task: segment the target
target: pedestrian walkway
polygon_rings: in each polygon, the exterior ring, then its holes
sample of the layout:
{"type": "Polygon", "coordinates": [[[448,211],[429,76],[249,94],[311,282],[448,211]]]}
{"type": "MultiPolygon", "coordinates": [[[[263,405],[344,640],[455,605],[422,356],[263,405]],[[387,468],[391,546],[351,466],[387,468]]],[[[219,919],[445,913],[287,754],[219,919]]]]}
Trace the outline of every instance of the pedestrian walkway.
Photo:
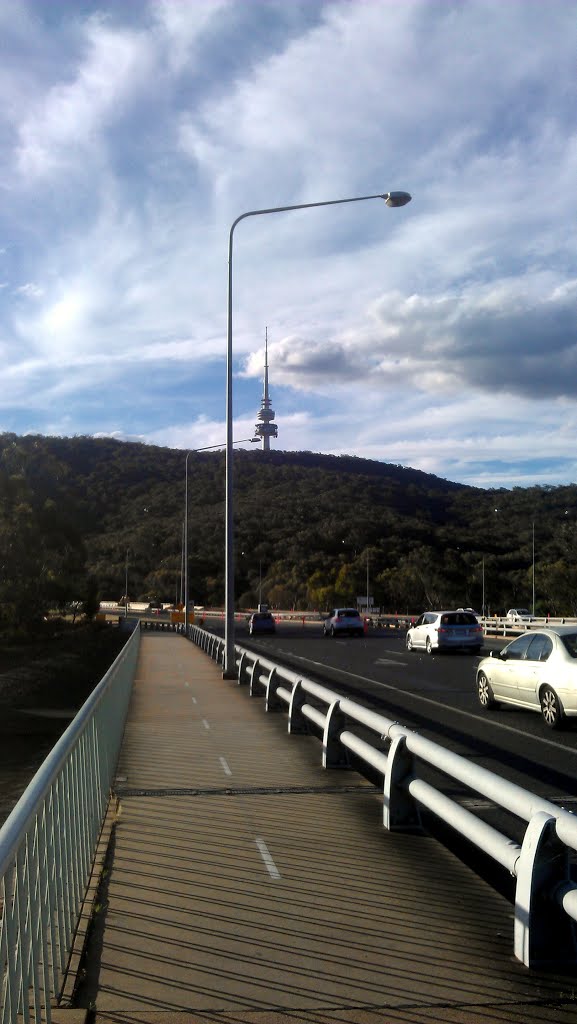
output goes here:
{"type": "Polygon", "coordinates": [[[433,838],[383,831],[381,795],[359,775],[342,770],[322,771],[318,738],[288,735],[285,714],[265,714],[262,700],[223,678],[219,667],[181,635],[144,635],[118,770],[119,811],[110,836],[107,868],[100,889],[85,969],[76,1002],[91,1009],[96,1023],[113,1022],[286,1024],[300,1021],[321,1024],[416,1024],[534,1022],[577,1024],[577,1006],[570,977],[530,972],[513,959],[513,908],[433,838]]]}

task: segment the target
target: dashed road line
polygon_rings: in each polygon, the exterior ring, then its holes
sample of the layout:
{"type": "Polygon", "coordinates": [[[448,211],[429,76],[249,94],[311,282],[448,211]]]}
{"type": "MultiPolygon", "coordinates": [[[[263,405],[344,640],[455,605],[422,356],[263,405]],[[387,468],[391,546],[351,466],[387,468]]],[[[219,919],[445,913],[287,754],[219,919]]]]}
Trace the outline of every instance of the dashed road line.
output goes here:
{"type": "Polygon", "coordinates": [[[277,868],[264,840],[256,837],[255,842],[271,878],[277,880],[281,878],[281,875],[277,868]]]}
{"type": "Polygon", "coordinates": [[[232,772],[225,758],[221,756],[219,760],[224,771],[226,775],[231,776],[232,772]]]}
{"type": "Polygon", "coordinates": [[[206,719],[202,719],[202,723],[204,727],[206,730],[210,730],[210,725],[206,719]]]}

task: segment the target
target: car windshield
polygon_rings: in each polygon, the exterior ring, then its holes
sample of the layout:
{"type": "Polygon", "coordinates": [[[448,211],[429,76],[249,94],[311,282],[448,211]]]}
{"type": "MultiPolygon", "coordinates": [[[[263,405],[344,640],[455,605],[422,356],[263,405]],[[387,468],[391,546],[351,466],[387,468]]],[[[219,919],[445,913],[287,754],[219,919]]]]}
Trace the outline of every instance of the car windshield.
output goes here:
{"type": "Polygon", "coordinates": [[[572,633],[560,636],[564,646],[569,654],[573,658],[577,658],[577,633],[572,633]]]}

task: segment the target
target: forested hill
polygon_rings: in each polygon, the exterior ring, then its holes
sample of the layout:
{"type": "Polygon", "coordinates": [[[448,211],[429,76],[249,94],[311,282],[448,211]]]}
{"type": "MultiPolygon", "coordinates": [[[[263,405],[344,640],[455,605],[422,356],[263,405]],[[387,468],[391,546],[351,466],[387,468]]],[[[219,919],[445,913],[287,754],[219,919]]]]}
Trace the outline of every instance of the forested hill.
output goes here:
{"type": "MultiPolygon", "coordinates": [[[[543,611],[577,611],[577,487],[485,490],[460,485],[416,470],[358,458],[251,449],[235,451],[236,541],[236,592],[241,608],[255,605],[261,585],[263,599],[277,606],[325,608],[334,603],[348,603],[366,593],[368,565],[370,591],[377,604],[392,611],[455,604],[481,606],[484,577],[486,604],[494,609],[531,602],[533,526],[535,533],[536,591],[543,611]]],[[[0,434],[0,548],[4,569],[0,614],[9,615],[14,593],[22,593],[21,608],[90,597],[117,598],[123,594],[127,560],[130,598],[171,601],[180,596],[184,502],[185,452],[112,439],[24,437],[0,434]]],[[[189,456],[189,541],[191,597],[196,603],[222,604],[224,580],[224,452],[203,452],[189,456]]]]}

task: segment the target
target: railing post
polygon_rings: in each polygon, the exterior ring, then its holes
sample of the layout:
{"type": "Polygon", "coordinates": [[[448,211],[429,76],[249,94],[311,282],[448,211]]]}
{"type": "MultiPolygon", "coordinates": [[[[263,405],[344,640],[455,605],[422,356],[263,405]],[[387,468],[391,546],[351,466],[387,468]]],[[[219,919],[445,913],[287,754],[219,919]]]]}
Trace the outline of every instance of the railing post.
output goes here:
{"type": "Polygon", "coordinates": [[[254,698],[257,694],[256,685],[258,681],[260,672],[260,662],[256,657],[249,674],[249,696],[254,698]]]}
{"type": "Polygon", "coordinates": [[[383,825],[388,830],[409,830],[422,831],[420,812],[418,806],[412,798],[408,790],[408,782],[413,775],[413,758],[406,745],[406,736],[398,735],[392,741],[387,756],[387,763],[383,791],[384,800],[383,807],[383,825]]]}
{"type": "Polygon", "coordinates": [[[575,961],[576,955],[575,926],[556,899],[556,890],[570,880],[570,867],[567,847],[558,839],[555,827],[557,819],[543,811],[535,814],[527,826],[517,867],[517,880],[515,902],[514,946],[515,956],[527,967],[531,968],[575,961]]]}
{"type": "Polygon", "coordinates": [[[330,705],[326,717],[323,738],[322,765],[323,769],[334,768],[348,768],[350,764],[348,752],[340,743],[340,734],[345,728],[345,717],[340,708],[340,699],[330,705]]]}
{"type": "Polygon", "coordinates": [[[244,664],[247,657],[246,651],[243,651],[241,654],[238,667],[237,685],[242,685],[242,677],[244,668],[244,664]]]}
{"type": "Polygon", "coordinates": [[[302,708],[306,701],[306,694],[303,687],[302,680],[299,679],[294,685],[290,702],[288,716],[288,733],[292,735],[303,734],[308,733],[308,725],[307,721],[302,713],[302,708]]]}
{"type": "Polygon", "coordinates": [[[277,672],[276,668],[272,668],[270,671],[266,687],[265,704],[265,711],[269,712],[283,709],[282,708],[282,703],[277,695],[277,689],[280,684],[280,681],[277,677],[277,672]]]}

